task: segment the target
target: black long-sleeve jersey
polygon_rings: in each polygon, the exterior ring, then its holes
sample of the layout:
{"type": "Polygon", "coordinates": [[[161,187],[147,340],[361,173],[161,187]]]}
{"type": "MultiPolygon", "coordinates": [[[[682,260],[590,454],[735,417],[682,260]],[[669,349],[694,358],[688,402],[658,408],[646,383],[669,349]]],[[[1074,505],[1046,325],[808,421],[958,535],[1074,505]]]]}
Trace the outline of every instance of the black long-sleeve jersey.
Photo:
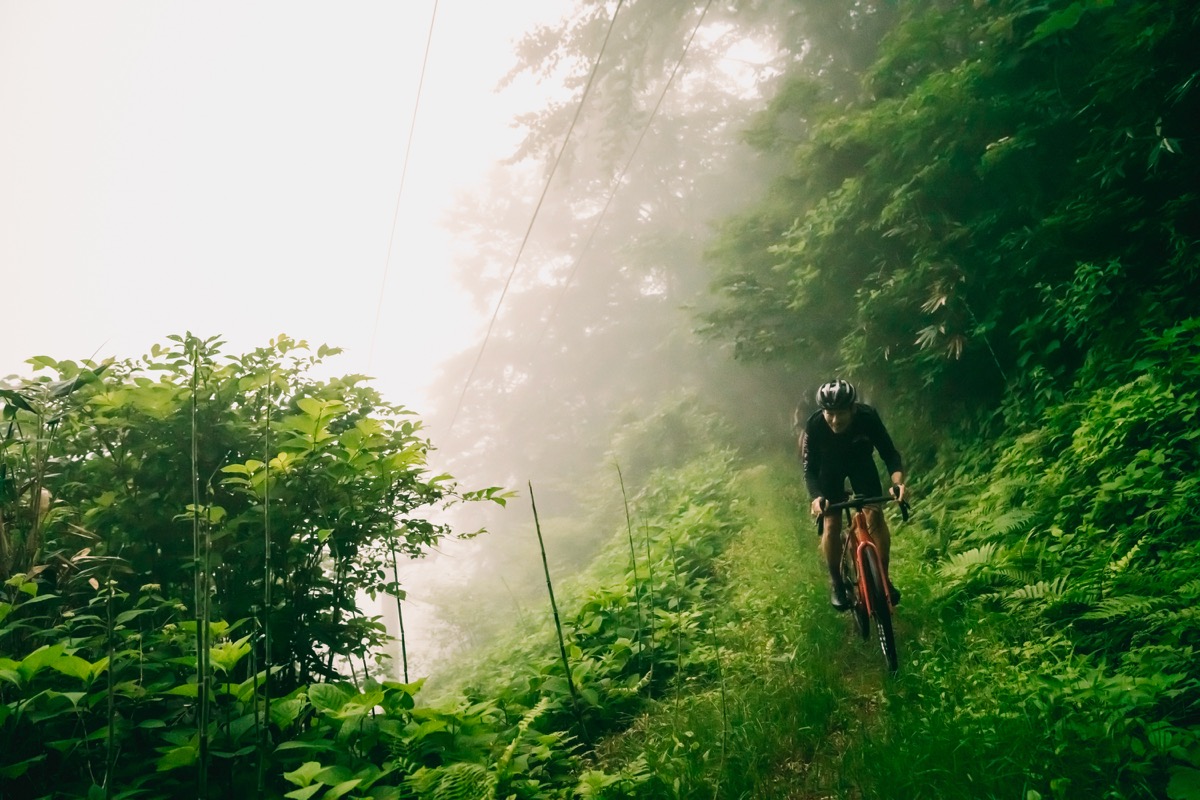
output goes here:
{"type": "Polygon", "coordinates": [[[875,408],[857,402],[854,415],[846,431],[835,435],[819,410],[811,415],[805,424],[802,437],[801,450],[806,487],[812,497],[825,496],[840,488],[846,477],[861,473],[865,469],[876,471],[872,453],[877,450],[889,473],[902,471],[903,461],[875,408]],[[827,486],[831,481],[837,483],[836,487],[827,486]]]}

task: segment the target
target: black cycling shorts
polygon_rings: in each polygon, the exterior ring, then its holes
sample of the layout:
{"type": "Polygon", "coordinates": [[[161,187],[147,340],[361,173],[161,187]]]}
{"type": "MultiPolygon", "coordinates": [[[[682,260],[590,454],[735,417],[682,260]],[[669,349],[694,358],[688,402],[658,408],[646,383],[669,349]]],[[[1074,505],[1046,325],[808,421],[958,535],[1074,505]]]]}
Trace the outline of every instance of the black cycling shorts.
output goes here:
{"type": "Polygon", "coordinates": [[[884,495],[877,467],[872,457],[864,460],[853,460],[847,463],[824,465],[818,476],[818,484],[822,496],[832,503],[841,502],[849,498],[845,486],[848,478],[854,494],[867,497],[878,497],[884,495]]]}

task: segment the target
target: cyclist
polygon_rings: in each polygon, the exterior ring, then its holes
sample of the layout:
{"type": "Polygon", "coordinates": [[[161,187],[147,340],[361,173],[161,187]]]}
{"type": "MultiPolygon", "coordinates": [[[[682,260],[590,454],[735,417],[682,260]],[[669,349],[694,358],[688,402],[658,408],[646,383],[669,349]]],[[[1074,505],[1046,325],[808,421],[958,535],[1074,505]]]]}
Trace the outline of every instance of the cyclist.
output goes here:
{"type": "MultiPolygon", "coordinates": [[[[877,411],[869,405],[858,402],[855,386],[841,379],[822,384],[816,395],[818,410],[809,417],[799,432],[799,443],[806,486],[812,499],[811,514],[818,517],[827,503],[836,503],[847,499],[845,484],[848,478],[855,494],[874,497],[882,495],[881,481],[873,454],[876,450],[890,474],[893,495],[902,501],[905,496],[903,461],[877,411]]],[[[841,517],[838,513],[824,516],[820,547],[828,567],[831,580],[831,604],[839,611],[849,608],[840,568],[842,554],[841,517]]],[[[880,506],[864,507],[870,531],[879,546],[885,574],[889,563],[890,534],[880,506]]],[[[893,602],[899,603],[900,594],[889,581],[893,602]]],[[[799,407],[795,419],[797,426],[802,416],[799,407]]]]}

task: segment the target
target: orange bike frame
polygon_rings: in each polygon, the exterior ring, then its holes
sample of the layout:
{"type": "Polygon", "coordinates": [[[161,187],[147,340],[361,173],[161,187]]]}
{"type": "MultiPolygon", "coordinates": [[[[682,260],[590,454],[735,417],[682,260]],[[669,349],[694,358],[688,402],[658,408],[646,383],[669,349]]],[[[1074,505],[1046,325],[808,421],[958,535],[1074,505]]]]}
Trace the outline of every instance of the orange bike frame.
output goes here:
{"type": "Polygon", "coordinates": [[[883,586],[889,605],[892,605],[887,569],[879,549],[870,533],[864,510],[859,508],[853,515],[847,528],[847,544],[853,548],[857,577],[859,596],[866,606],[869,615],[874,617],[876,612],[872,605],[871,593],[868,589],[867,580],[863,563],[863,552],[869,548],[875,552],[877,562],[883,574],[883,586]]]}

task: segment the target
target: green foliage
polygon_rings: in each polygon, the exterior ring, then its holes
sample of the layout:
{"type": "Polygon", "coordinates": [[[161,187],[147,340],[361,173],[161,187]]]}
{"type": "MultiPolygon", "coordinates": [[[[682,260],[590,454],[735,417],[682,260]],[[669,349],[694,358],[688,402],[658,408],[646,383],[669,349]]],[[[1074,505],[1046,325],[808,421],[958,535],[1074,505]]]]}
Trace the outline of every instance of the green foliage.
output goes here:
{"type": "MultiPolygon", "coordinates": [[[[737,355],[801,370],[844,368],[895,405],[931,475],[917,480],[924,530],[897,539],[896,574],[907,586],[899,631],[907,661],[894,684],[877,681],[819,595],[824,577],[793,568],[796,491],[753,472],[736,479],[729,451],[691,446],[715,426],[690,398],[654,405],[680,382],[677,373],[646,368],[637,384],[612,379],[671,353],[680,373],[712,375],[664,310],[688,301],[700,275],[674,245],[694,239],[699,216],[685,200],[712,169],[672,172],[680,163],[718,165],[727,108],[664,119],[679,141],[708,143],[658,160],[630,183],[633,227],[669,221],[671,232],[607,254],[618,269],[569,272],[595,303],[574,333],[544,329],[556,354],[589,370],[547,381],[512,349],[479,382],[480,395],[528,398],[516,422],[475,410],[475,441],[518,442],[529,467],[558,452],[603,453],[614,409],[627,404],[634,422],[612,445],[634,482],[630,522],[566,596],[567,672],[544,631],[506,648],[459,702],[433,708],[416,702],[420,686],[340,675],[384,640],[380,624],[356,611],[356,595],[402,592],[388,576],[394,554],[417,555],[450,532],[416,512],[457,497],[504,501],[499,489],[460,493],[446,477],[424,474],[428,446],[408,411],[386,403],[358,376],[322,381],[309,374],[330,353],[283,338],[242,358],[221,357],[219,340],[175,337],[140,360],[98,365],[34,358],[42,377],[0,389],[0,779],[16,797],[207,796],[509,798],[755,796],[1196,797],[1200,767],[1196,519],[1200,510],[1200,322],[1191,306],[1200,278],[1196,252],[1197,9],[1191,4],[1062,0],[913,3],[797,3],[794,15],[755,17],[773,34],[803,28],[783,89],[745,136],[780,173],[758,205],[721,224],[709,251],[722,304],[706,317],[710,333],[733,343],[737,355]],[[543,436],[549,407],[569,407],[569,421],[543,436]]],[[[613,60],[634,65],[688,21],[673,7],[637,3],[613,60]]],[[[598,5],[556,37],[545,29],[525,44],[552,68],[597,36],[598,5]]],[[[601,81],[599,108],[633,111],[655,71],[601,81]]],[[[612,160],[621,136],[598,136],[582,150],[612,160]]],[[[543,319],[543,304],[534,292],[512,319],[543,319]]],[[[547,127],[531,136],[522,153],[541,150],[547,127]]],[[[560,508],[577,493],[556,485],[560,508]]]]}
{"type": "MultiPolygon", "coordinates": [[[[358,612],[356,595],[400,591],[388,578],[394,554],[418,556],[449,531],[412,512],[455,499],[456,488],[446,477],[426,475],[427,445],[410,411],[384,401],[361,375],[319,381],[309,374],[335,351],[325,347],[313,356],[305,344],[284,337],[243,357],[221,357],[219,340],[188,336],[154,347],[148,357],[93,368],[40,358],[36,365],[57,375],[28,382],[7,394],[6,474],[16,474],[32,447],[41,447],[33,489],[48,488],[61,514],[37,519],[23,549],[29,551],[33,532],[64,559],[81,536],[97,556],[120,556],[122,569],[159,585],[169,597],[191,596],[198,562],[211,581],[212,616],[233,619],[261,616],[267,558],[272,563],[272,663],[289,665],[285,681],[293,687],[316,675],[335,676],[336,658],[362,658],[385,639],[382,626],[358,612]],[[197,486],[192,485],[187,455],[195,442],[197,486]],[[37,432],[51,414],[54,422],[52,440],[37,432]],[[204,533],[203,554],[197,548],[193,526],[204,533]]],[[[470,499],[503,499],[494,488],[470,495],[470,499]]]]}
{"type": "MultiPolygon", "coordinates": [[[[938,424],[971,417],[979,404],[994,404],[1010,389],[1035,413],[1054,404],[1082,364],[1130,357],[1130,338],[1110,321],[1119,317],[1164,328],[1188,313],[1188,300],[1197,290],[1194,251],[1197,160],[1179,138],[1193,132],[1197,109],[1195,37],[1200,18],[1188,3],[1014,2],[975,4],[903,3],[903,19],[882,41],[879,58],[864,75],[861,93],[811,107],[801,139],[757,138],[760,146],[791,151],[792,166],[751,217],[765,224],[729,225],[712,251],[717,290],[728,302],[709,317],[713,332],[732,341],[746,359],[819,361],[858,374],[862,381],[893,389],[920,424],[929,398],[938,398],[938,424]]],[[[790,88],[757,126],[769,129],[813,79],[798,66],[790,88]]]]}
{"type": "MultiPolygon", "coordinates": [[[[505,500],[495,488],[460,493],[448,476],[428,476],[425,460],[429,447],[410,411],[383,401],[360,375],[319,381],[309,373],[336,350],[323,347],[313,356],[305,344],[283,337],[244,357],[222,357],[219,340],[188,336],[175,336],[140,360],[81,365],[40,357],[30,363],[49,374],[7,386],[0,395],[4,439],[0,455],[0,737],[0,774],[15,796],[93,796],[98,786],[121,786],[122,796],[252,795],[279,784],[284,769],[301,784],[289,796],[353,797],[393,772],[392,789],[374,795],[400,797],[399,781],[435,753],[455,756],[444,731],[479,727],[477,717],[414,710],[415,687],[364,682],[362,688],[340,682],[348,658],[366,659],[386,638],[383,626],[358,609],[358,594],[403,593],[389,574],[394,557],[417,557],[450,531],[419,516],[421,508],[463,500],[505,500]],[[296,751],[334,754],[319,772],[290,769],[296,751]],[[388,765],[383,756],[402,751],[407,755],[388,765]]],[[[460,751],[486,753],[477,743],[460,751]]]]}
{"type": "MultiPolygon", "coordinates": [[[[1196,321],[1191,319],[1140,340],[1139,355],[1121,376],[1111,363],[1102,372],[1112,383],[1080,383],[1062,406],[1044,412],[1039,428],[992,446],[1003,453],[991,470],[971,479],[977,487],[957,511],[961,531],[952,554],[937,568],[941,602],[986,619],[995,631],[989,658],[990,683],[985,690],[956,695],[943,709],[933,711],[928,727],[952,724],[941,715],[962,716],[962,709],[997,709],[980,717],[985,724],[995,724],[1003,708],[1021,709],[1025,722],[1009,724],[1004,734],[1036,756],[1043,770],[1035,774],[1047,796],[1161,796],[1170,777],[1173,796],[1186,797],[1186,780],[1197,759],[1197,729],[1190,710],[1200,699],[1200,675],[1193,656],[1200,634],[1195,611],[1197,546],[1190,521],[1196,516],[1198,454],[1196,426],[1200,372],[1196,321]],[[1017,525],[986,524],[1015,508],[1017,525]],[[1072,755],[1076,750],[1088,752],[1085,761],[1072,755]]],[[[952,493],[964,484],[947,482],[941,490],[952,493]]]]}
{"type": "MultiPolygon", "coordinates": [[[[53,456],[54,500],[70,511],[54,535],[79,528],[103,555],[77,555],[52,582],[22,572],[8,577],[0,602],[0,740],[5,786],[21,796],[42,797],[52,774],[55,796],[90,796],[96,775],[127,792],[152,797],[201,795],[390,798],[619,796],[654,780],[643,761],[608,771],[582,768],[579,744],[623,725],[648,697],[701,677],[722,657],[709,636],[719,590],[712,562],[742,523],[730,484],[732,456],[703,446],[691,461],[683,455],[705,429],[696,427],[675,443],[679,467],[642,476],[643,489],[633,498],[639,542],[633,565],[627,549],[613,545],[598,568],[610,581],[578,591],[567,620],[568,656],[578,704],[546,639],[529,640],[516,670],[496,672],[495,689],[439,709],[415,702],[420,686],[365,679],[352,683],[323,671],[324,681],[295,683],[297,665],[262,649],[261,620],[200,621],[187,601],[187,553],[156,533],[155,525],[186,539],[187,522],[210,536],[213,608],[255,610],[255,573],[232,559],[253,559],[267,509],[274,543],[293,574],[279,577],[270,631],[289,631],[314,611],[286,590],[301,583],[305,563],[314,564],[306,592],[395,589],[375,567],[383,545],[415,553],[442,529],[418,527],[409,515],[418,500],[453,498],[453,486],[441,477],[408,490],[423,466],[424,447],[397,408],[371,406],[355,380],[334,385],[305,382],[302,362],[281,381],[292,342],[225,365],[216,360],[214,345],[187,338],[158,354],[159,381],[147,381],[133,364],[118,364],[59,422],[65,434],[53,456]],[[151,469],[171,448],[188,450],[191,371],[199,363],[205,374],[194,382],[209,403],[224,396],[229,416],[204,423],[230,452],[213,467],[199,505],[167,475],[151,469]],[[164,565],[141,560],[149,544],[163,550],[164,565]],[[133,571],[163,580],[125,587],[133,571]],[[93,464],[100,442],[113,463],[93,464]],[[149,497],[168,507],[139,510],[149,497]],[[258,448],[274,453],[269,459],[247,457],[258,448]],[[264,372],[240,374],[251,361],[264,372]],[[105,554],[119,543],[121,556],[105,554]]],[[[644,430],[650,450],[678,437],[671,424],[702,418],[683,408],[644,430]]],[[[342,626],[364,653],[370,644],[347,607],[342,626]]],[[[329,638],[336,606],[316,631],[329,638]]],[[[497,489],[462,495],[501,501],[497,489]]],[[[335,654],[336,639],[322,638],[318,645],[335,654]]]]}
{"type": "Polygon", "coordinates": [[[505,644],[513,671],[497,673],[493,664],[469,696],[505,696],[511,713],[542,705],[547,721],[554,728],[571,731],[576,737],[593,737],[631,713],[645,693],[655,693],[672,680],[685,680],[710,666],[716,654],[704,636],[716,587],[712,584],[712,560],[741,523],[729,495],[730,454],[712,450],[673,471],[663,471],[652,478],[645,489],[633,498],[636,566],[631,561],[628,541],[623,531],[597,559],[605,568],[586,573],[569,594],[571,611],[564,611],[564,631],[573,680],[580,689],[580,706],[574,708],[560,660],[541,634],[515,647],[505,644]]]}

